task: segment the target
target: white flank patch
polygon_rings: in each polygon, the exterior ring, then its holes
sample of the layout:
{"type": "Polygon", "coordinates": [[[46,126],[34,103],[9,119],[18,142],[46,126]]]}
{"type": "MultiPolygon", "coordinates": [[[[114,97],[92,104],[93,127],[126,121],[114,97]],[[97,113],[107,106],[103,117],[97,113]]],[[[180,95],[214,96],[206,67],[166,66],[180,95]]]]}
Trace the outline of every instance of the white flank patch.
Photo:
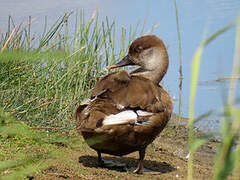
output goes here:
{"type": "Polygon", "coordinates": [[[139,116],[148,116],[153,115],[153,113],[145,111],[139,110],[137,110],[138,117],[139,116]]]}
{"type": "Polygon", "coordinates": [[[110,115],[105,118],[103,122],[103,125],[115,125],[128,123],[131,120],[137,120],[137,115],[134,111],[130,110],[126,110],[128,111],[123,111],[119,113],[114,115],[110,115]]]}

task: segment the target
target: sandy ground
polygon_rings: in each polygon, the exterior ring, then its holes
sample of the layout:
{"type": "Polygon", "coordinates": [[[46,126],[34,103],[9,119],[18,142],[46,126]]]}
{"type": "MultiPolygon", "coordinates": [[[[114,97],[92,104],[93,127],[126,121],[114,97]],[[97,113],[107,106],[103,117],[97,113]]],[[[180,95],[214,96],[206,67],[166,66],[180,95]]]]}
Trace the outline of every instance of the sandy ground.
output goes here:
{"type": "MultiPolygon", "coordinates": [[[[182,122],[183,123],[180,127],[176,128],[177,117],[174,114],[167,127],[161,134],[152,144],[148,146],[144,163],[145,171],[143,175],[136,175],[130,171],[137,167],[138,159],[138,153],[136,152],[123,157],[118,157],[106,155],[102,155],[104,159],[111,160],[126,164],[126,166],[129,171],[125,172],[121,169],[98,168],[97,163],[97,155],[95,151],[91,149],[86,145],[77,150],[64,149],[69,152],[66,162],[58,161],[50,168],[38,174],[34,175],[34,179],[132,179],[164,179],[162,180],[171,179],[187,179],[187,165],[188,145],[187,130],[183,124],[188,120],[183,117],[182,122]]],[[[211,139],[209,142],[201,146],[194,154],[194,179],[204,179],[202,180],[212,179],[213,173],[214,159],[218,143],[215,139],[211,139]]],[[[196,132],[197,136],[201,132],[196,132]]]]}

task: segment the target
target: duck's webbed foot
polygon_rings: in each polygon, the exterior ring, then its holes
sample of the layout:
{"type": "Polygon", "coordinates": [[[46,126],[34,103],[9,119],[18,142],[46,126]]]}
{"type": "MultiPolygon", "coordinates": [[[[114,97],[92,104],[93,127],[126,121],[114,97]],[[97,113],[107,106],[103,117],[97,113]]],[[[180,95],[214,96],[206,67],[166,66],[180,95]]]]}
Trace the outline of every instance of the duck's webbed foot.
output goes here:
{"type": "Polygon", "coordinates": [[[137,167],[136,170],[133,171],[133,173],[139,174],[143,174],[144,169],[143,166],[143,162],[145,155],[145,149],[141,150],[139,152],[139,162],[137,167]]]}
{"type": "Polygon", "coordinates": [[[102,153],[98,152],[98,166],[104,168],[113,169],[117,170],[122,171],[122,172],[127,171],[126,165],[124,163],[116,162],[109,160],[103,160],[101,156],[101,154],[102,153]]]}

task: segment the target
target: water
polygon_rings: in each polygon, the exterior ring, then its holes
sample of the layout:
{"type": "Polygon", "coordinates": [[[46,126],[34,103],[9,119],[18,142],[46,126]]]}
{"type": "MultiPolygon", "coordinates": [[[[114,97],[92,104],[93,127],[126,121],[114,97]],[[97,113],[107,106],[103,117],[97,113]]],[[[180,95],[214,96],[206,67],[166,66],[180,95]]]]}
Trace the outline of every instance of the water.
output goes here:
{"type": "MultiPolygon", "coordinates": [[[[164,80],[165,88],[170,91],[172,97],[178,99],[179,93],[178,85],[179,83],[179,75],[178,71],[179,67],[178,44],[174,4],[173,0],[169,1],[163,0],[159,1],[149,0],[124,0],[120,1],[104,0],[100,1],[94,0],[40,0],[20,0],[1,0],[0,13],[0,29],[6,29],[8,16],[10,13],[17,23],[20,23],[24,18],[26,21],[30,14],[35,20],[32,30],[37,33],[43,32],[43,25],[45,16],[47,16],[49,25],[53,24],[59,16],[66,12],[82,9],[85,11],[86,18],[90,18],[94,10],[97,8],[101,19],[108,15],[110,20],[116,19],[118,31],[124,26],[143,24],[145,17],[147,21],[145,33],[155,24],[159,24],[158,28],[154,30],[154,34],[162,38],[167,45],[170,59],[170,66],[167,74],[164,80]]],[[[177,2],[179,15],[180,31],[182,40],[183,66],[183,116],[188,116],[189,102],[189,94],[191,74],[191,60],[196,49],[204,38],[225,25],[235,20],[240,9],[240,0],[208,0],[198,1],[186,0],[177,2]]],[[[203,54],[200,73],[200,81],[197,92],[196,105],[196,117],[210,110],[214,110],[215,114],[209,119],[220,119],[217,116],[225,102],[229,84],[229,81],[219,82],[214,82],[218,78],[231,76],[234,51],[235,37],[235,28],[232,28],[208,45],[203,54]]],[[[215,128],[219,123],[215,121],[211,121],[211,127],[215,128]]],[[[178,101],[175,101],[174,112],[178,112],[178,101]]],[[[238,84],[237,91],[237,96],[240,97],[240,87],[238,84]]],[[[205,121],[206,126],[209,126],[209,121],[205,121]]]]}

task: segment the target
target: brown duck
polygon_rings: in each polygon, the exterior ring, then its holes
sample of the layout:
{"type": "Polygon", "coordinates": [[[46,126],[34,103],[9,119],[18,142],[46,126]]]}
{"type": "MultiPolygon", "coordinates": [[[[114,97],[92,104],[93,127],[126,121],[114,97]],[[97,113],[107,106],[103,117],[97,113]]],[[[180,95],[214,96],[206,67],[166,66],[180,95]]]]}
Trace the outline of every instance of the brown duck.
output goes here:
{"type": "Polygon", "coordinates": [[[77,129],[83,136],[89,146],[98,152],[98,162],[100,166],[104,166],[104,162],[101,157],[101,153],[105,153],[113,155],[120,156],[139,151],[139,161],[138,166],[134,173],[143,173],[143,161],[145,154],[146,147],[153,141],[164,128],[171,117],[172,107],[172,101],[169,95],[159,84],[167,71],[169,62],[168,55],[165,45],[159,38],[154,35],[148,35],[136,39],[130,46],[128,54],[118,64],[109,67],[110,69],[129,65],[137,65],[141,67],[130,73],[123,70],[116,72],[110,73],[97,82],[93,90],[90,98],[81,103],[78,107],[76,111],[77,129]]]}

